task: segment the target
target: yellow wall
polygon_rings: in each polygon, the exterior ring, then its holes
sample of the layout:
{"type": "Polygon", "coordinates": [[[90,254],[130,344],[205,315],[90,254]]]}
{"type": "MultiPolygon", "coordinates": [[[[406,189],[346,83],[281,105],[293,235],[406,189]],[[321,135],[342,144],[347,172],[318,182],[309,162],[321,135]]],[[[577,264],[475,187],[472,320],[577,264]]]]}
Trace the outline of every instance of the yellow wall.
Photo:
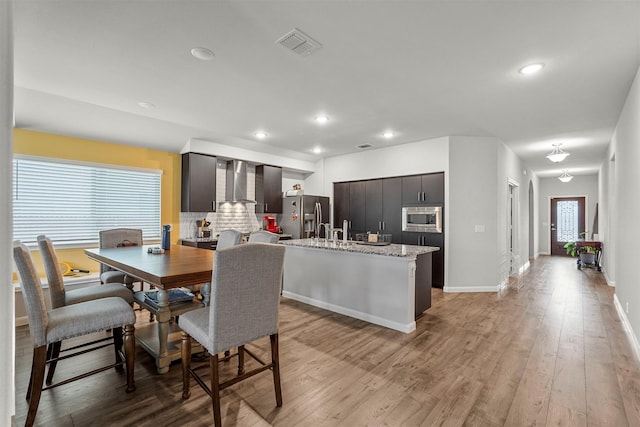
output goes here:
{"type": "MultiPolygon", "coordinates": [[[[181,154],[123,145],[96,141],[19,129],[14,129],[14,154],[20,154],[65,159],[143,168],[158,169],[163,171],[161,183],[161,224],[171,224],[174,230],[179,230],[180,194],[181,154]]],[[[99,270],[98,264],[88,259],[84,253],[83,249],[61,249],[57,251],[59,260],[69,262],[73,267],[95,271],[99,270]]],[[[44,277],[44,273],[38,253],[34,253],[34,260],[40,274],[44,277]]],[[[172,243],[176,243],[180,234],[175,231],[172,235],[172,243]]]]}

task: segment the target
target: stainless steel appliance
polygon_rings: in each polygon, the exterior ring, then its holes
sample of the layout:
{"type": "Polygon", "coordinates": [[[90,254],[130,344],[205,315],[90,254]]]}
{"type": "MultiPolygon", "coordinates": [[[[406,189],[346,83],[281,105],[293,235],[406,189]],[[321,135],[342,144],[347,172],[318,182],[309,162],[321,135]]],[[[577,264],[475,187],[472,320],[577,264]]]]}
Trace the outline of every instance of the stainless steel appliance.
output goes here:
{"type": "Polygon", "coordinates": [[[297,196],[288,196],[283,199],[283,212],[280,224],[284,234],[291,234],[293,239],[316,237],[320,223],[321,224],[329,222],[329,197],[306,195],[299,195],[297,196]]]}
{"type": "Polygon", "coordinates": [[[416,206],[414,207],[402,207],[402,230],[410,232],[425,232],[442,233],[442,206],[416,206]]]}

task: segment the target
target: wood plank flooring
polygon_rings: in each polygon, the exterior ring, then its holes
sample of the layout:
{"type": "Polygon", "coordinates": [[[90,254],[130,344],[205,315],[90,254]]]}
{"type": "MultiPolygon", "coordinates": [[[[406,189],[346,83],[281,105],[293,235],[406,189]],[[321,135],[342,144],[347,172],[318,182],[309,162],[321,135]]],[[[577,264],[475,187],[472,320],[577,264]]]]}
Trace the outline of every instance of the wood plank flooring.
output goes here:
{"type": "MultiPolygon", "coordinates": [[[[227,426],[575,426],[640,426],[640,364],[613,303],[614,289],[607,286],[601,273],[588,269],[578,271],[573,259],[561,257],[540,257],[524,275],[513,279],[508,288],[500,292],[455,294],[432,290],[433,305],[418,322],[415,333],[405,334],[285,299],[281,302],[280,323],[281,366],[284,406],[276,409],[271,375],[267,372],[223,391],[222,423],[227,426]]],[[[156,375],[154,361],[139,347],[136,354],[136,392],[124,393],[125,375],[110,371],[44,393],[35,423],[41,426],[203,426],[213,423],[209,397],[193,383],[191,399],[182,401],[180,364],[173,364],[168,375],[156,375]]],[[[16,425],[23,425],[27,407],[25,397],[31,358],[31,344],[26,326],[17,328],[16,425]]],[[[112,358],[112,351],[106,348],[103,355],[84,355],[85,361],[61,362],[56,373],[57,379],[90,365],[95,357],[112,358]]],[[[267,338],[252,347],[260,354],[268,354],[267,338]]],[[[147,322],[149,317],[142,311],[138,321],[147,322]]],[[[233,372],[233,361],[224,371],[233,372]]]]}

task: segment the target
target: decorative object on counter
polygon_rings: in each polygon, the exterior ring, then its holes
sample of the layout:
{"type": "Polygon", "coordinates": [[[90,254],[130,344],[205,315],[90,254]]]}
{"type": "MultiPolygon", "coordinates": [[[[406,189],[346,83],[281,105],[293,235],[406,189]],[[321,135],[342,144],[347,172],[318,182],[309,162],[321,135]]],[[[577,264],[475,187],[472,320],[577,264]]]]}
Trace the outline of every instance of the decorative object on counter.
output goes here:
{"type": "Polygon", "coordinates": [[[154,254],[164,254],[166,250],[160,247],[150,247],[147,249],[147,253],[154,254]]]}
{"type": "Polygon", "coordinates": [[[391,244],[392,240],[392,234],[387,234],[373,233],[367,232],[369,233],[356,233],[356,243],[361,244],[382,246],[391,244]]]}

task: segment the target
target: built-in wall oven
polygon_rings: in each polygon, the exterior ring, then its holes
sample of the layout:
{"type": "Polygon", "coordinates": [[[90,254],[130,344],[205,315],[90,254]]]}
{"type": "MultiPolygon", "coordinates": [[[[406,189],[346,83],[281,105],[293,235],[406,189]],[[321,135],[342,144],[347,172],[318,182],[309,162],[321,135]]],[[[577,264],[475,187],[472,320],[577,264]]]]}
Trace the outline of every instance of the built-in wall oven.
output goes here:
{"type": "Polygon", "coordinates": [[[415,232],[421,232],[442,233],[442,206],[414,206],[412,207],[402,207],[402,231],[415,232]]]}

